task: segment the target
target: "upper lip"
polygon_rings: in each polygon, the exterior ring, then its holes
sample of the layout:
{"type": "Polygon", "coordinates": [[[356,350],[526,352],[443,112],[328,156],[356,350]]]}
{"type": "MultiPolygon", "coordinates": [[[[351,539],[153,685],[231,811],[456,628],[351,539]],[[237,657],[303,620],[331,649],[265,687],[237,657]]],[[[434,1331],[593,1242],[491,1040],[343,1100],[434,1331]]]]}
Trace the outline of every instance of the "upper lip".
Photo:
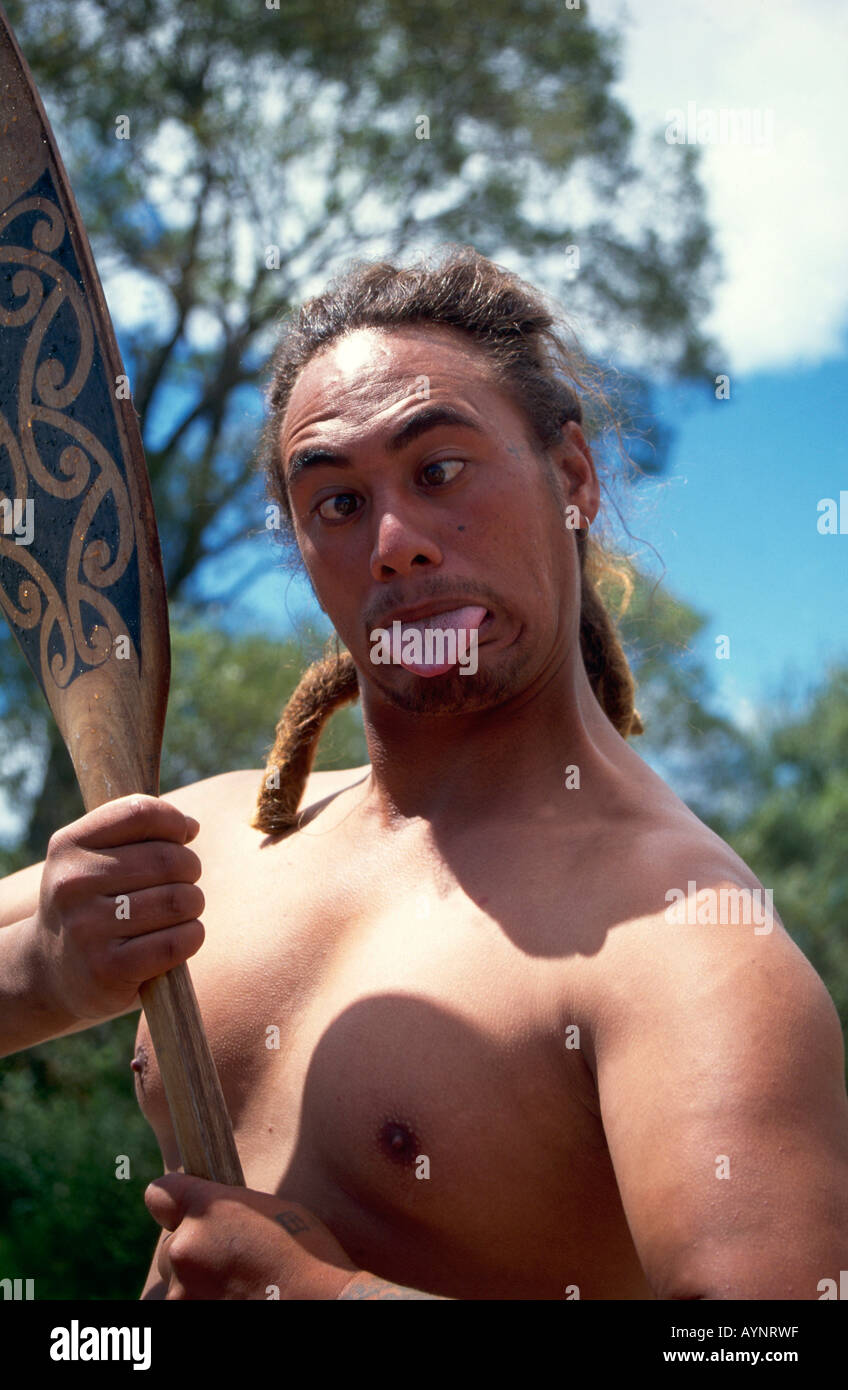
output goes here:
{"type": "Polygon", "coordinates": [[[395,609],[385,616],[382,621],[406,620],[412,622],[424,618],[470,606],[486,606],[474,599],[465,596],[453,598],[432,599],[407,607],[395,609]]]}

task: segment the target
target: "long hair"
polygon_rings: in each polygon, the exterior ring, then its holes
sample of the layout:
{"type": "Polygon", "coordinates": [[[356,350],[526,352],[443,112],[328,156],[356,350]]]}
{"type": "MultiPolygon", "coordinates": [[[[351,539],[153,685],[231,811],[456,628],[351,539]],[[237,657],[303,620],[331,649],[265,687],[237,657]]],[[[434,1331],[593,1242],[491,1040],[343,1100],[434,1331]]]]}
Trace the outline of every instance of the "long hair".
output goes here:
{"type": "MultiPolygon", "coordinates": [[[[442,258],[405,268],[385,262],[357,264],[324,293],[306,302],[287,324],[272,362],[262,454],[269,498],[278,505],[289,540],[293,533],[290,505],[282,468],[281,445],[282,424],[295,382],[310,358],[345,334],[364,327],[395,328],[413,324],[449,326],[466,334],[487,358],[495,380],[524,413],[543,451],[561,438],[563,424],[572,420],[592,431],[611,417],[598,370],[587,361],[570,331],[539,291],[470,248],[449,248],[442,258]]],[[[252,825],[275,835],[296,825],[298,807],[314,759],[321,730],[334,710],[359,696],[356,668],[348,652],[329,652],[307,669],[280,717],[252,825]]],[[[613,620],[597,588],[608,577],[627,583],[627,574],[599,542],[579,530],[575,532],[581,579],[580,644],[589,683],[605,714],[624,738],[642,732],[642,723],[634,707],[635,683],[613,620]]]]}

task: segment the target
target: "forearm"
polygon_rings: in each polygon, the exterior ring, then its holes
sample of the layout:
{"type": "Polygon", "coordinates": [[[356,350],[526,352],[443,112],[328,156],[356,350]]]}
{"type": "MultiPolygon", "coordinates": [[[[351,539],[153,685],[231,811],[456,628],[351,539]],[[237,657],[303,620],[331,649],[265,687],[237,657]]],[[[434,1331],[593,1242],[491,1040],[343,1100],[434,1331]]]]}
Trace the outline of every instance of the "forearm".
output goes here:
{"type": "Polygon", "coordinates": [[[336,1297],[340,1299],[359,1300],[376,1300],[380,1299],[401,1300],[426,1300],[449,1301],[441,1296],[426,1293],[386,1281],[368,1272],[358,1271],[348,1282],[336,1297]]]}
{"type": "Polygon", "coordinates": [[[7,1056],[69,1032],[92,1024],[82,1023],[55,1001],[46,996],[43,986],[41,962],[34,944],[34,917],[4,925],[0,931],[0,1057],[7,1056]]]}

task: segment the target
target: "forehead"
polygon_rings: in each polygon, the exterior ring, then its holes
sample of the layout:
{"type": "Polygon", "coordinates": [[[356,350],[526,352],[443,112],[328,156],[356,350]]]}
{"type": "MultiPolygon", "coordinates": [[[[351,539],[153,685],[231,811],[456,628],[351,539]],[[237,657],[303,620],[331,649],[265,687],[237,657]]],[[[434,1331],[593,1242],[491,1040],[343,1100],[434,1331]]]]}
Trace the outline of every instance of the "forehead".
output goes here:
{"type": "Polygon", "coordinates": [[[362,328],[345,335],[309,360],[294,385],[283,423],[281,438],[283,455],[309,433],[349,433],[402,415],[406,403],[410,409],[421,406],[424,400],[461,400],[497,408],[498,398],[506,410],[510,404],[481,349],[457,330],[441,326],[406,326],[389,330],[362,328]]]}

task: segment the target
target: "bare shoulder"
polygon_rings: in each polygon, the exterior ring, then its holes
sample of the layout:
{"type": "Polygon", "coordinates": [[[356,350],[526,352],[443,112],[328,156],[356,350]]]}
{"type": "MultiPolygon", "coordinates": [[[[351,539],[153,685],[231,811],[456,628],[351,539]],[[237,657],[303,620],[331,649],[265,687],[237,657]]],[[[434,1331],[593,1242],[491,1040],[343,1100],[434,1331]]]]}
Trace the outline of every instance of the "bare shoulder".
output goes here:
{"type": "MultiPolygon", "coordinates": [[[[182,811],[198,820],[204,837],[218,829],[230,833],[239,825],[249,828],[255,810],[265,771],[252,769],[228,772],[167,792],[162,796],[182,811]]],[[[370,764],[358,768],[315,772],[309,776],[300,805],[301,811],[314,810],[322,803],[364,778],[370,771],[370,764]]]]}
{"type": "Polygon", "coordinates": [[[772,892],[733,851],[698,822],[682,816],[678,822],[634,839],[622,858],[623,909],[606,932],[592,979],[591,1016],[584,1051],[594,1073],[599,1110],[627,1220],[645,1273],[659,1298],[814,1298],[822,1275],[839,1269],[848,1233],[848,1117],[842,1036],[836,1010],[822,981],[781,923],[772,892]]]}
{"type": "Polygon", "coordinates": [[[838,1015],[823,981],[784,926],[772,886],[761,882],[751,868],[725,842],[694,818],[682,818],[652,825],[636,835],[621,860],[622,909],[608,929],[599,959],[593,1003],[595,1045],[614,1050],[627,1039],[664,1031],[669,1039],[686,1027],[709,1031],[714,1038],[744,1029],[750,1038],[759,1032],[761,1046],[773,1045],[777,1033],[785,1040],[794,1030],[804,1036],[804,1045],[823,1050],[836,1074],[842,1074],[843,1044],[838,1015]]]}
{"type": "MultiPolygon", "coordinates": [[[[229,845],[240,832],[257,840],[261,834],[250,827],[265,771],[259,769],[227,772],[164,793],[162,798],[199,822],[201,829],[191,845],[204,861],[204,870],[208,880],[214,867],[214,853],[221,845],[229,845]]],[[[44,865],[40,861],[0,879],[0,929],[30,916],[36,911],[44,865]]],[[[358,768],[315,772],[309,777],[300,805],[301,811],[315,815],[338,795],[366,777],[370,771],[370,764],[358,768]]]]}

